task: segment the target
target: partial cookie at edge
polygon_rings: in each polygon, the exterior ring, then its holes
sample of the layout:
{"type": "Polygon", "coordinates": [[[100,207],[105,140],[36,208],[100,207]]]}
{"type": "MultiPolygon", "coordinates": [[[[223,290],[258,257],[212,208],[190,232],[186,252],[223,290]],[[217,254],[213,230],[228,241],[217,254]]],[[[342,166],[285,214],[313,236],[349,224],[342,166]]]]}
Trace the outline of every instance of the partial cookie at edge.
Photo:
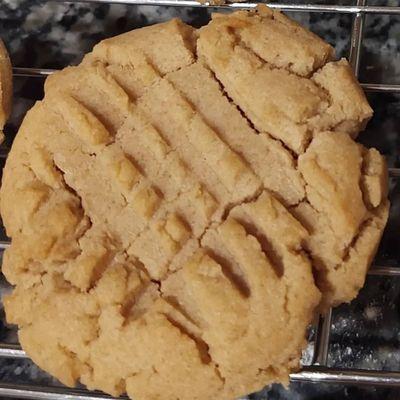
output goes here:
{"type": "Polygon", "coordinates": [[[11,112],[12,102],[12,67],[10,59],[5,46],[0,38],[0,134],[11,112]]]}

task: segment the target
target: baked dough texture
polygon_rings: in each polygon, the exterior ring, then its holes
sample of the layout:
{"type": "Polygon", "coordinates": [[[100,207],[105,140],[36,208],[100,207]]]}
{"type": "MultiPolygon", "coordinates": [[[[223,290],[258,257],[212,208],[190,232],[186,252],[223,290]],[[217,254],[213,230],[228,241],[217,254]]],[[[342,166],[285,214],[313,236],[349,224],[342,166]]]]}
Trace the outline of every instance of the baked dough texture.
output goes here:
{"type": "Polygon", "coordinates": [[[9,56],[2,40],[0,38],[0,143],[4,137],[2,133],[2,130],[11,112],[12,100],[12,68],[9,56]]]}
{"type": "Polygon", "coordinates": [[[176,20],[127,33],[98,43],[78,67],[68,67],[46,79],[44,98],[27,113],[8,158],[1,191],[1,212],[12,246],[5,252],[3,272],[15,288],[4,300],[8,321],[19,326],[19,340],[31,359],[69,386],[79,380],[91,389],[100,389],[115,396],[125,392],[134,399],[231,399],[258,390],[270,382],[288,383],[288,373],[298,367],[307,327],[318,308],[352,300],[361,286],[388,217],[387,170],[383,157],[374,149],[366,149],[353,139],[373,114],[346,60],[334,61],[332,47],[284,16],[265,7],[255,12],[238,12],[228,15],[215,15],[209,25],[198,31],[176,20]]]}

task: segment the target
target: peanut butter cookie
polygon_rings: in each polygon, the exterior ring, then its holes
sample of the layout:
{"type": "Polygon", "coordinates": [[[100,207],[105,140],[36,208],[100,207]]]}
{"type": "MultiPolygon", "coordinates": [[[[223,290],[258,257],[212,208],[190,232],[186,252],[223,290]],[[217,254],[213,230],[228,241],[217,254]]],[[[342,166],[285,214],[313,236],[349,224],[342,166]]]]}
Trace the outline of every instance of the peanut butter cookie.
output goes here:
{"type": "Polygon", "coordinates": [[[289,372],[298,368],[307,328],[318,308],[352,300],[360,289],[384,228],[388,213],[386,161],[375,149],[367,149],[353,141],[373,113],[346,60],[334,61],[332,47],[278,12],[262,7],[256,12],[238,12],[228,15],[215,15],[208,25],[198,31],[176,20],[126,33],[100,42],[79,66],[67,68],[47,78],[44,98],[27,113],[8,158],[1,191],[1,213],[12,244],[5,254],[2,272],[15,287],[4,303],[8,321],[18,325],[21,345],[37,364],[69,386],[79,381],[91,389],[100,389],[115,396],[126,392],[134,399],[233,399],[274,382],[288,383],[289,372]]]}
{"type": "Polygon", "coordinates": [[[2,130],[11,112],[12,100],[12,68],[10,60],[6,49],[1,39],[0,40],[0,136],[1,134],[0,142],[3,139],[2,130]]]}

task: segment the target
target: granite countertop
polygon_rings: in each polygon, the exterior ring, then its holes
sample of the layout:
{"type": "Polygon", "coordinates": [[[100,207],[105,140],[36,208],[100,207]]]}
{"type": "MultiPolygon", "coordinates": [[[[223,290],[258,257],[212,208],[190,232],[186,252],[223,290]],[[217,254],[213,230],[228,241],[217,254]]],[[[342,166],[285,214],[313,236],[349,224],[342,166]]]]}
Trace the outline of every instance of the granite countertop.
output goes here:
{"type": "MultiPolygon", "coordinates": [[[[9,49],[14,66],[24,67],[60,68],[66,65],[78,63],[85,52],[101,39],[136,28],[178,17],[198,28],[210,19],[210,11],[205,9],[144,6],[103,5],[51,2],[36,0],[0,0],[0,35],[9,49]]],[[[349,305],[344,305],[334,310],[329,360],[330,367],[400,370],[400,278],[370,276],[358,298],[349,305]]],[[[365,32],[361,58],[360,81],[372,83],[400,83],[400,17],[369,15],[366,19],[365,32]]],[[[400,95],[378,93],[367,95],[376,113],[360,140],[367,145],[376,147],[386,155],[390,166],[400,166],[399,150],[400,142],[400,95]]],[[[279,385],[273,385],[256,394],[249,395],[248,399],[288,399],[292,400],[319,399],[355,399],[380,400],[400,398],[400,390],[383,388],[360,388],[327,384],[293,383],[287,390],[279,385]]],[[[294,17],[335,46],[338,57],[347,56],[349,48],[349,39],[352,21],[349,14],[290,13],[294,17]]],[[[390,196],[392,203],[391,217],[376,260],[377,265],[398,266],[400,259],[400,245],[398,233],[400,229],[400,180],[391,180],[390,185],[390,196]]],[[[43,78],[15,78],[15,106],[11,121],[7,128],[7,146],[11,145],[12,139],[27,109],[42,95],[43,78]]],[[[0,381],[24,383],[32,382],[55,385],[59,384],[27,360],[0,359],[0,381]]],[[[0,318],[0,341],[16,342],[15,331],[0,318]]],[[[369,4],[399,5],[398,0],[369,0],[369,4]]],[[[311,359],[312,345],[304,354],[305,364],[311,359]]],[[[7,286],[0,278],[0,292],[6,292],[7,286]]],[[[349,0],[341,0],[340,4],[354,4],[349,0]]]]}

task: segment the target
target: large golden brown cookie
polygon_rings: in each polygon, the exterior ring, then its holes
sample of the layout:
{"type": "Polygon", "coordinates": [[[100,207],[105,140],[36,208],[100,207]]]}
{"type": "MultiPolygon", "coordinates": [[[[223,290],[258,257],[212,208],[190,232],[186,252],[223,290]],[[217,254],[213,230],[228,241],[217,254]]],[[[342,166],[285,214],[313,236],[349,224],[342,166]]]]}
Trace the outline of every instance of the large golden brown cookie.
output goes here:
{"type": "Polygon", "coordinates": [[[18,324],[21,344],[34,361],[69,386],[79,381],[117,396],[125,391],[134,399],[231,399],[256,390],[271,382],[287,382],[289,372],[298,367],[306,329],[318,307],[352,300],[361,286],[385,225],[388,209],[385,161],[376,150],[364,148],[352,140],[373,114],[346,61],[332,61],[332,47],[280,14],[262,7],[258,12],[215,16],[209,25],[197,31],[176,20],[134,31],[99,43],[80,65],[56,73],[46,81],[45,98],[29,111],[16,138],[5,169],[1,194],[1,213],[12,244],[5,254],[3,272],[16,289],[4,300],[8,322],[18,324]]]}

